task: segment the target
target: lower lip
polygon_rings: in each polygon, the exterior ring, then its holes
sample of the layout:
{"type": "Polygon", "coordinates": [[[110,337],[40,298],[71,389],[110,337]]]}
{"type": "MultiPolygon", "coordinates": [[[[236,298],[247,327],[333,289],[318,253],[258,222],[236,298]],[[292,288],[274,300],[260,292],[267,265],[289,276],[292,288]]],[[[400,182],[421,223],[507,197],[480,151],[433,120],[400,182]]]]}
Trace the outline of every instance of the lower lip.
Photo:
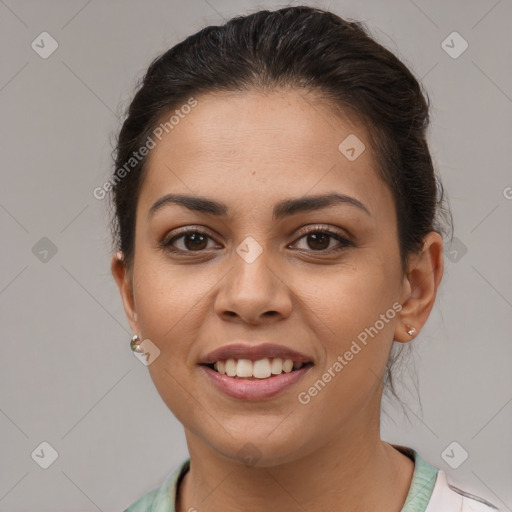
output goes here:
{"type": "Polygon", "coordinates": [[[201,365],[211,382],[221,391],[227,395],[235,398],[249,400],[259,400],[272,397],[283,391],[299,381],[313,365],[308,365],[288,373],[284,373],[263,379],[253,379],[236,378],[221,374],[204,365],[201,365]]]}

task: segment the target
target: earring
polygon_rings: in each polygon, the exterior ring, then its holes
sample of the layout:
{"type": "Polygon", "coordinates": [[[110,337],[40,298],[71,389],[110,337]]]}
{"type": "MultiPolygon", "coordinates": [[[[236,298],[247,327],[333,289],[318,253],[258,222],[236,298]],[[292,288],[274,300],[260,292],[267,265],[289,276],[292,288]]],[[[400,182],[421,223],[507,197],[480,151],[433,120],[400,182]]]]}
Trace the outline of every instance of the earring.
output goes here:
{"type": "Polygon", "coordinates": [[[408,327],[407,333],[412,337],[415,333],[416,331],[415,327],[406,326],[408,327]]]}
{"type": "Polygon", "coordinates": [[[131,340],[130,345],[131,350],[138,353],[143,353],[143,350],[139,343],[136,342],[140,342],[140,339],[138,335],[134,335],[131,340]]]}

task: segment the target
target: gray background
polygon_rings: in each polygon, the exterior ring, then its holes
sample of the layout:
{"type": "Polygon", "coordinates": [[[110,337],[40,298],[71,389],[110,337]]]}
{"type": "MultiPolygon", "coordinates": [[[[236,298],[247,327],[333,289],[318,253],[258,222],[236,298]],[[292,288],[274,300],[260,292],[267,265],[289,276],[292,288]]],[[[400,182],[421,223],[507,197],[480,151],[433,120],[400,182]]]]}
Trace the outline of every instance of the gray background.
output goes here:
{"type": "MultiPolygon", "coordinates": [[[[129,351],[130,332],[110,270],[110,244],[106,203],[93,197],[92,189],[103,184],[111,170],[112,137],[120,126],[120,115],[149,62],[158,54],[207,24],[218,24],[237,14],[282,7],[285,3],[224,0],[156,1],[22,1],[0,0],[0,48],[1,165],[0,220],[2,239],[0,275],[1,354],[0,361],[0,418],[1,440],[0,511],[119,511],[156,486],[187,454],[182,427],[162,402],[145,368],[129,351]],[[60,46],[48,59],[42,59],[30,46],[43,30],[49,32],[60,46]],[[30,455],[45,440],[59,453],[49,469],[42,469],[30,455]],[[49,238],[58,251],[43,253],[48,244],[49,238]]],[[[429,462],[445,470],[456,484],[480,494],[506,510],[512,510],[512,378],[510,368],[512,360],[512,248],[510,222],[512,210],[511,136],[512,132],[512,4],[510,0],[452,1],[340,1],[306,2],[367,23],[376,39],[400,56],[426,86],[433,104],[430,139],[433,156],[449,195],[454,215],[456,240],[447,252],[446,272],[434,313],[413,346],[422,406],[406,373],[402,393],[412,422],[407,424],[399,408],[383,403],[388,416],[383,416],[382,435],[385,440],[414,447],[429,462]],[[450,57],[440,44],[455,30],[470,44],[459,58],[450,57]],[[455,470],[440,455],[455,440],[469,453],[468,459],[455,470]]]]}

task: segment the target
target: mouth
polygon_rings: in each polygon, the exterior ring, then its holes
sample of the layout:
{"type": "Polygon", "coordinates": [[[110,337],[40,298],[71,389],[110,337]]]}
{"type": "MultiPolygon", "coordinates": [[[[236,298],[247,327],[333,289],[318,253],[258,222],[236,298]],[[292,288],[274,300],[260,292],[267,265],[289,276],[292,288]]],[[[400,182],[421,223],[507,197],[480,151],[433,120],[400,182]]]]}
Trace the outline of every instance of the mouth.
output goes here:
{"type": "Polygon", "coordinates": [[[295,361],[292,359],[286,359],[275,357],[273,358],[263,358],[255,360],[247,359],[236,359],[232,358],[225,360],[219,360],[213,363],[202,365],[207,367],[211,370],[221,375],[225,375],[229,377],[237,379],[254,380],[272,379],[283,374],[295,372],[303,368],[313,367],[313,363],[309,361],[295,361]]]}
{"type": "Polygon", "coordinates": [[[264,400],[275,396],[299,382],[314,365],[313,360],[304,354],[283,346],[271,344],[250,345],[246,343],[239,343],[225,346],[217,349],[202,358],[199,362],[199,366],[207,378],[207,382],[215,389],[230,397],[245,400],[264,400]]]}

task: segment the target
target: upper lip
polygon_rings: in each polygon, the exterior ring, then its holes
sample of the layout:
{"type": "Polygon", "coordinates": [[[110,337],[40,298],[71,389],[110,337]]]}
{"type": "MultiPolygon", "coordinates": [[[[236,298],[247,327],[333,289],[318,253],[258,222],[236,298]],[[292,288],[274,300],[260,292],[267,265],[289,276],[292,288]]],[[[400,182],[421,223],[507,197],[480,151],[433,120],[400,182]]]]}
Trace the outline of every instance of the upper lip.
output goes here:
{"type": "Polygon", "coordinates": [[[273,358],[290,359],[294,362],[300,362],[304,363],[311,362],[311,358],[295,350],[280,345],[265,343],[254,345],[239,343],[222,346],[212,351],[200,359],[199,364],[212,364],[218,361],[230,359],[248,359],[254,361],[266,358],[273,358]]]}

